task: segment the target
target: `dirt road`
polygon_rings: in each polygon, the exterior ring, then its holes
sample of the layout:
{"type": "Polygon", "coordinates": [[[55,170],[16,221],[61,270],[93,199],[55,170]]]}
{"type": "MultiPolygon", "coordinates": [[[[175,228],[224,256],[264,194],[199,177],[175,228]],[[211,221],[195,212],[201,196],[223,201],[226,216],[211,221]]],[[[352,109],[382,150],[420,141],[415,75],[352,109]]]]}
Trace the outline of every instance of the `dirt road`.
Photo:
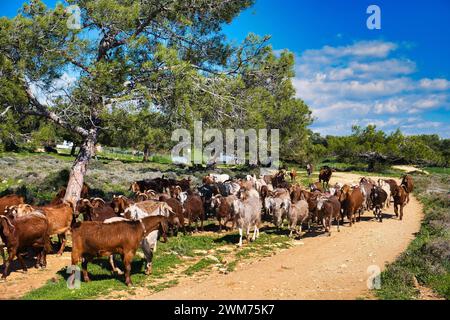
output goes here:
{"type": "Polygon", "coordinates": [[[30,265],[26,265],[30,269],[25,273],[20,269],[17,259],[13,263],[13,270],[7,278],[7,280],[1,280],[0,285],[0,299],[18,299],[31,290],[36,289],[44,285],[49,280],[55,277],[57,272],[68,265],[70,265],[70,252],[66,252],[60,257],[58,257],[54,254],[47,255],[47,267],[44,269],[37,269],[30,265]]]}
{"type": "MultiPolygon", "coordinates": [[[[352,227],[344,226],[339,234],[333,226],[331,237],[325,236],[310,237],[306,236],[292,248],[244,267],[227,275],[213,274],[201,281],[188,279],[181,281],[179,285],[151,295],[140,294],[129,298],[144,299],[268,299],[354,299],[368,295],[367,281],[377,267],[383,270],[386,263],[394,260],[400,253],[404,251],[419,229],[422,216],[422,205],[412,196],[411,201],[406,207],[403,221],[399,221],[393,214],[393,207],[385,210],[385,218],[382,223],[372,220],[373,214],[366,212],[361,221],[352,227]]],[[[359,176],[345,173],[335,173],[331,181],[349,182],[358,180],[359,176]]]]}

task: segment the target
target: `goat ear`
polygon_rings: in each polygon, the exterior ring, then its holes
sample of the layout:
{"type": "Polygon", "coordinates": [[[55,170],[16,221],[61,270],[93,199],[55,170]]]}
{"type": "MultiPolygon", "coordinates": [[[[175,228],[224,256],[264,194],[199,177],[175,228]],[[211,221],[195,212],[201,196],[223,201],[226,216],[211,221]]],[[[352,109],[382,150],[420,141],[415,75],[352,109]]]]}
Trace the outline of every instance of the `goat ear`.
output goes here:
{"type": "Polygon", "coordinates": [[[1,224],[5,232],[6,229],[8,231],[6,232],[13,233],[15,231],[15,227],[14,226],[10,221],[8,217],[4,216],[0,216],[1,224]]]}

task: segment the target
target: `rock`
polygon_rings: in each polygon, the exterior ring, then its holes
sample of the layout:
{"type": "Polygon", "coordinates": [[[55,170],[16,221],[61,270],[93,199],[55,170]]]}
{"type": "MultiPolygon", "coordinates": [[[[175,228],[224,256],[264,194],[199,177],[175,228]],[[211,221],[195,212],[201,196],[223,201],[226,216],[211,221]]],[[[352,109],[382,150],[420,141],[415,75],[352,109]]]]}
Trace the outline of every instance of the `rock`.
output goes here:
{"type": "Polygon", "coordinates": [[[210,260],[215,262],[220,263],[219,259],[216,257],[212,255],[209,255],[205,257],[205,259],[210,260]]]}
{"type": "Polygon", "coordinates": [[[205,250],[194,250],[192,251],[196,254],[203,255],[205,255],[209,253],[205,250]]]}
{"type": "Polygon", "coordinates": [[[221,274],[227,274],[230,272],[225,268],[220,268],[219,271],[221,274]]]}

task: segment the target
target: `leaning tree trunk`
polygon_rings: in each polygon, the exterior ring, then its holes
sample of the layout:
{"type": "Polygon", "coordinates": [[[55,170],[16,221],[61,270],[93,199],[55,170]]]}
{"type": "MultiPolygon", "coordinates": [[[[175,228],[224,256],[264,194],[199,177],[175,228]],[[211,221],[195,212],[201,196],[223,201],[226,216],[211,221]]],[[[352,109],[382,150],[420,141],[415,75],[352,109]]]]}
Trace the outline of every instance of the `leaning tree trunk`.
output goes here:
{"type": "Polygon", "coordinates": [[[97,139],[98,134],[97,129],[91,129],[88,135],[83,142],[80,147],[79,153],[73,165],[71,170],[64,200],[71,202],[75,206],[80,197],[81,192],[83,185],[85,175],[87,171],[87,166],[89,162],[95,153],[95,146],[97,139]]]}

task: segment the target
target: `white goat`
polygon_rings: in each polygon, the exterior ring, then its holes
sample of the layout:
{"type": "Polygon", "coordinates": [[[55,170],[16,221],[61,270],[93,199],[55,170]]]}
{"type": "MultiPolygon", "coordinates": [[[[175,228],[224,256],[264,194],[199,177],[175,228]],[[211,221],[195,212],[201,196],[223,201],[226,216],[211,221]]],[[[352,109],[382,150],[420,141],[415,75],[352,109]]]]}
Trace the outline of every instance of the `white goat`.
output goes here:
{"type": "Polygon", "coordinates": [[[291,203],[290,209],[288,213],[289,226],[290,232],[289,236],[291,237],[293,232],[297,230],[296,229],[297,225],[299,225],[299,231],[298,233],[301,237],[302,229],[302,224],[306,221],[308,221],[308,229],[310,229],[310,221],[309,208],[308,204],[305,200],[301,200],[297,202],[292,204],[291,203]]]}
{"type": "Polygon", "coordinates": [[[250,229],[252,225],[254,228],[252,240],[254,242],[259,235],[259,225],[261,221],[261,202],[259,198],[259,195],[255,196],[253,192],[245,197],[245,200],[238,199],[233,202],[233,208],[235,212],[235,221],[239,231],[240,238],[238,246],[242,246],[243,229],[246,228],[246,236],[248,242],[249,240],[250,229]]]}

